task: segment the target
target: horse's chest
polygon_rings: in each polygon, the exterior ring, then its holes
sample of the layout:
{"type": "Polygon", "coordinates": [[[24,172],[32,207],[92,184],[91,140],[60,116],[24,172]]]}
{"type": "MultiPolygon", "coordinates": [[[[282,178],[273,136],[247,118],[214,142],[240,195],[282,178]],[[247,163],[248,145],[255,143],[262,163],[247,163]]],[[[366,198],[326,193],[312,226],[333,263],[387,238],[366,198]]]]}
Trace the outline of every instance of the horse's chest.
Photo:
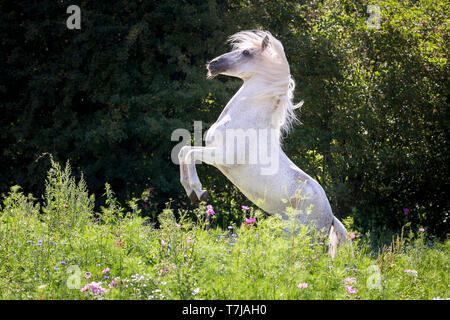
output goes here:
{"type": "Polygon", "coordinates": [[[228,114],[221,119],[214,123],[207,132],[205,139],[205,142],[206,146],[218,146],[222,145],[227,131],[231,126],[231,118],[228,114]]]}

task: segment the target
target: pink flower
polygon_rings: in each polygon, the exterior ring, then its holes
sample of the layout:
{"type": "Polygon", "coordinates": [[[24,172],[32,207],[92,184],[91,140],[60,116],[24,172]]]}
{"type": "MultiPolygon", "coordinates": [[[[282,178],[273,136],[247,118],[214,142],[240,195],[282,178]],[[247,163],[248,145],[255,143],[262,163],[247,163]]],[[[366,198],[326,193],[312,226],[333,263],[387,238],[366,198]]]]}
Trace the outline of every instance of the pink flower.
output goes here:
{"type": "Polygon", "coordinates": [[[353,283],[357,283],[356,278],[352,277],[353,278],[345,278],[344,280],[345,284],[353,283]]]}
{"type": "Polygon", "coordinates": [[[104,273],[109,273],[110,272],[110,268],[108,267],[101,272],[103,273],[106,274],[104,273]]]}
{"type": "Polygon", "coordinates": [[[347,237],[351,240],[355,239],[356,235],[352,232],[350,233],[349,234],[348,232],[347,237]]]}
{"type": "Polygon", "coordinates": [[[359,291],[358,290],[357,288],[353,288],[352,286],[348,287],[347,286],[346,291],[350,294],[355,294],[359,291]]]}
{"type": "Polygon", "coordinates": [[[63,207],[67,207],[67,204],[65,203],[64,202],[63,207]]]}
{"type": "Polygon", "coordinates": [[[121,241],[117,241],[116,244],[117,246],[121,246],[122,244],[122,242],[121,241]]]}
{"type": "Polygon", "coordinates": [[[179,228],[180,226],[181,228],[181,224],[177,223],[175,223],[175,226],[179,228]]]}
{"type": "Polygon", "coordinates": [[[250,209],[248,206],[241,206],[242,210],[246,211],[250,209]]]}
{"type": "Polygon", "coordinates": [[[206,211],[208,215],[214,215],[215,213],[213,209],[212,205],[207,205],[207,211],[206,211]]]}
{"type": "Polygon", "coordinates": [[[245,220],[244,224],[249,226],[253,225],[256,220],[256,218],[251,218],[249,219],[245,218],[245,220]]]}
{"type": "Polygon", "coordinates": [[[308,286],[308,284],[306,283],[300,283],[296,286],[300,289],[307,288],[308,286]]]}
{"type": "Polygon", "coordinates": [[[191,238],[187,238],[187,242],[189,243],[193,243],[194,242],[191,238]]]}
{"type": "Polygon", "coordinates": [[[424,228],[420,228],[418,229],[420,232],[424,232],[426,230],[424,228]]]}
{"type": "Polygon", "coordinates": [[[164,239],[161,239],[161,245],[164,246],[166,245],[166,241],[165,243],[164,239]]]}

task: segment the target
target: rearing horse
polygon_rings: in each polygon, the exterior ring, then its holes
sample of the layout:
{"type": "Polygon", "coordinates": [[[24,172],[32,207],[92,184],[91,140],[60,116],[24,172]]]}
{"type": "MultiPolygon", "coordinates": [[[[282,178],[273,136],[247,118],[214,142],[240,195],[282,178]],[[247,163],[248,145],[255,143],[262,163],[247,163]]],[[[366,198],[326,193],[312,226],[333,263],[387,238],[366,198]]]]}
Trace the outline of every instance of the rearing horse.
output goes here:
{"type": "Polygon", "coordinates": [[[280,137],[282,132],[287,132],[296,118],[294,112],[302,103],[294,105],[292,101],[295,84],[290,74],[290,69],[282,44],[267,31],[254,30],[238,32],[229,38],[233,50],[216,58],[207,64],[208,77],[212,78],[219,74],[240,78],[244,81],[243,85],[227,104],[217,120],[209,129],[205,138],[205,147],[195,147],[185,146],[179,151],[180,171],[180,181],[192,202],[208,200],[208,192],[202,189],[202,185],[197,175],[195,163],[199,161],[215,166],[255,204],[270,214],[279,214],[287,220],[288,207],[294,208],[299,224],[314,225],[329,236],[330,255],[335,256],[337,245],[346,241],[347,231],[340,221],[334,217],[329,202],[323,189],[318,183],[294,164],[281,149],[280,137]]]}

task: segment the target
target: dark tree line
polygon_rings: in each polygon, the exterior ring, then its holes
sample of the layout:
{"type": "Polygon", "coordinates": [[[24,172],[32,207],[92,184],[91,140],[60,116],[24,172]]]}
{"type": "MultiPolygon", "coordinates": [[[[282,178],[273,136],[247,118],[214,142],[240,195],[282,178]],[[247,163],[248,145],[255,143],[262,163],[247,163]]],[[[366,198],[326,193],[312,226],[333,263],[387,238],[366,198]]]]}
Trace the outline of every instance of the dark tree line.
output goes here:
{"type": "MultiPolygon", "coordinates": [[[[448,27],[445,22],[449,4],[444,1],[376,1],[380,11],[380,28],[368,28],[367,1],[187,1],[170,0],[166,1],[83,1],[75,3],[66,1],[0,1],[0,28],[1,32],[0,69],[0,192],[6,193],[12,185],[17,184],[38,197],[43,191],[45,174],[51,163],[41,154],[50,153],[59,162],[70,161],[74,171],[83,172],[89,187],[100,198],[107,181],[121,198],[140,197],[155,211],[171,199],[176,206],[187,207],[187,199],[178,181],[178,166],[172,163],[170,153],[176,142],[170,140],[172,131],[179,128],[193,129],[193,120],[202,120],[207,127],[217,118],[225,104],[240,86],[240,80],[221,77],[209,82],[204,66],[206,61],[229,50],[226,38],[239,30],[261,28],[269,30],[283,42],[297,86],[296,101],[303,99],[305,103],[299,115],[302,122],[284,140],[284,148],[293,161],[323,185],[338,217],[352,216],[361,230],[382,229],[396,230],[408,221],[428,227],[431,232],[443,236],[448,232],[449,199],[447,193],[449,189],[448,27]],[[68,30],[66,8],[74,3],[81,8],[81,30],[68,30]]],[[[227,213],[245,200],[216,169],[200,165],[199,173],[206,187],[211,189],[213,203],[220,203],[227,213]]]]}

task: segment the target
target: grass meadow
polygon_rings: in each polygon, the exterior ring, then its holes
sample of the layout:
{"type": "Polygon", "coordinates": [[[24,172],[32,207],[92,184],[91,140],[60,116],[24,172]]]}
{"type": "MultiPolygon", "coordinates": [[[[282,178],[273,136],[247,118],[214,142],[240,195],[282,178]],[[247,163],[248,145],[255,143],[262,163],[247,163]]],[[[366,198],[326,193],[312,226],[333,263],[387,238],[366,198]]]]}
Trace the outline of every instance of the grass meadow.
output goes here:
{"type": "Polygon", "coordinates": [[[217,218],[213,207],[202,204],[195,210],[174,212],[169,206],[159,214],[157,224],[142,216],[141,206],[135,198],[124,205],[118,203],[112,190],[106,184],[106,191],[100,213],[94,211],[94,198],[89,193],[83,179],[77,181],[72,177],[70,167],[54,163],[47,176],[45,200],[39,202],[30,195],[23,194],[17,185],[2,200],[0,208],[0,299],[64,299],[123,299],[127,300],[196,299],[337,299],[341,300],[370,299],[380,300],[393,299],[449,299],[449,273],[450,243],[438,241],[424,229],[406,224],[400,234],[394,234],[390,244],[379,245],[374,234],[359,234],[352,230],[351,218],[344,221],[352,239],[351,246],[342,247],[334,260],[326,252],[326,241],[319,239],[316,232],[305,227],[296,233],[285,231],[295,227],[293,221],[283,221],[276,217],[268,217],[255,208],[242,207],[242,223],[221,227],[210,227],[217,218]]]}

